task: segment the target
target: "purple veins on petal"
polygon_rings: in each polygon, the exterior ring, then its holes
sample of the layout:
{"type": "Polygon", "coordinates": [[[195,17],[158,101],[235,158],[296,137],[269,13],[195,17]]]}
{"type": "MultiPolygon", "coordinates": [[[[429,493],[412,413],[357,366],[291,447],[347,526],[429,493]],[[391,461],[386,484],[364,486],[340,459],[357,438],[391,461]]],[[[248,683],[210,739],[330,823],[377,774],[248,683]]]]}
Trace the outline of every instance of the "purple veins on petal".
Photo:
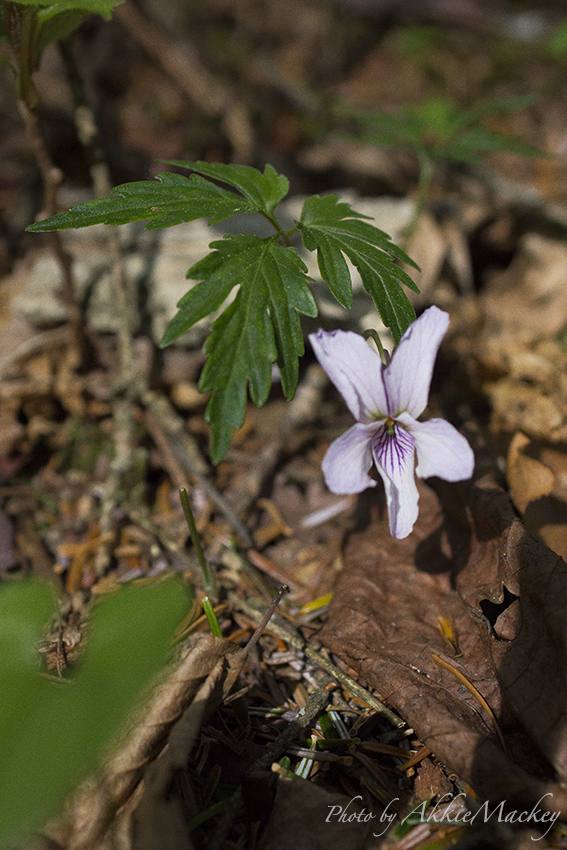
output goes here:
{"type": "Polygon", "coordinates": [[[377,465],[388,475],[395,479],[404,470],[409,462],[413,465],[415,441],[411,434],[394,423],[393,428],[393,434],[388,433],[389,429],[384,428],[377,432],[372,442],[372,449],[377,465]]]}

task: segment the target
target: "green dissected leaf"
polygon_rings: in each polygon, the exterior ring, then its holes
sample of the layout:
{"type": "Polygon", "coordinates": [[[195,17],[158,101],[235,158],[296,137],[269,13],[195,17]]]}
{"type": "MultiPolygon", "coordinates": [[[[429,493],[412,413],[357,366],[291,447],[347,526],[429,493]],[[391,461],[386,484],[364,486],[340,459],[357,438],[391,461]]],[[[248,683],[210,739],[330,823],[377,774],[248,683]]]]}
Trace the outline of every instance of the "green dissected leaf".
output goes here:
{"type": "Polygon", "coordinates": [[[417,268],[415,264],[402,250],[392,243],[388,235],[362,219],[366,217],[350,209],[348,204],[339,202],[338,195],[328,195],[323,197],[313,196],[305,202],[298,226],[302,233],[304,244],[310,250],[317,250],[318,261],[321,274],[336,299],[347,309],[352,306],[352,286],[350,272],[344,258],[345,254],[358,270],[365,288],[372,297],[384,323],[391,328],[396,343],[410,323],[415,320],[415,313],[401,285],[406,286],[416,292],[420,292],[412,279],[393,260],[397,260],[417,268]]]}
{"type": "Polygon", "coordinates": [[[278,245],[276,236],[263,240],[255,236],[243,234],[239,236],[231,235],[211,244],[213,252],[189,270],[188,277],[201,280],[178,304],[178,313],[167,328],[162,345],[168,345],[201,318],[219,307],[235,286],[239,287],[236,297],[214,323],[204,348],[208,356],[199,385],[201,392],[212,391],[205,415],[212,426],[211,451],[213,461],[218,462],[226,452],[234,429],[244,423],[247,384],[253,401],[259,407],[265,402],[271,385],[271,364],[277,360],[280,367],[284,392],[288,398],[292,397],[297,383],[298,358],[303,352],[303,340],[298,312],[313,316],[318,312],[308,285],[307,270],[294,249],[278,245]]]}
{"type": "Polygon", "coordinates": [[[303,335],[298,312],[314,318],[317,314],[317,307],[307,284],[306,267],[293,249],[286,249],[276,245],[276,250],[271,252],[266,261],[266,276],[269,281],[268,306],[270,317],[274,327],[282,385],[286,398],[291,399],[294,394],[298,379],[298,357],[304,354],[303,335]]]}
{"type": "Polygon", "coordinates": [[[360,116],[361,123],[369,129],[363,133],[362,138],[378,145],[401,145],[410,149],[416,154],[428,157],[432,160],[451,160],[457,162],[475,162],[485,153],[506,150],[529,156],[541,156],[546,155],[536,148],[524,144],[512,135],[487,129],[480,122],[491,115],[505,113],[525,108],[534,103],[534,98],[528,95],[508,98],[479,105],[469,109],[460,109],[444,98],[431,98],[416,106],[407,107],[397,115],[372,113],[360,116]]]}
{"type": "Polygon", "coordinates": [[[84,227],[101,223],[115,225],[149,219],[146,229],[157,229],[171,226],[203,217],[209,217],[211,223],[219,222],[240,211],[256,212],[248,200],[219,187],[198,175],[186,176],[170,173],[158,174],[155,181],[144,181],[121,185],[115,188],[111,196],[74,206],[69,211],[28,226],[28,230],[37,232],[84,227]]]}
{"type": "Polygon", "coordinates": [[[111,196],[74,206],[68,211],[29,226],[28,231],[40,232],[83,227],[101,223],[112,225],[148,220],[147,229],[160,229],[206,216],[214,224],[240,212],[252,213],[263,212],[270,215],[277,204],[287,193],[289,186],[287,178],[276,173],[272,166],[267,165],[263,174],[252,167],[220,164],[176,162],[169,163],[199,172],[189,177],[172,173],[158,174],[155,181],[144,181],[120,185],[114,188],[111,196]],[[238,190],[238,194],[215,184],[208,177],[224,182],[238,190]]]}
{"type": "Polygon", "coordinates": [[[214,179],[232,186],[248,200],[256,212],[264,211],[271,214],[276,206],[287,194],[289,190],[289,180],[283,175],[279,175],[270,164],[266,165],[263,174],[255,168],[248,166],[232,164],[181,161],[173,160],[165,163],[194,171],[209,178],[214,179]]]}
{"type": "MultiPolygon", "coordinates": [[[[377,113],[367,113],[359,116],[359,120],[363,129],[360,136],[361,140],[377,146],[400,146],[409,149],[417,155],[425,153],[427,147],[424,143],[424,128],[423,121],[417,110],[409,107],[397,114],[377,113]]],[[[429,122],[425,125],[431,132],[432,128],[429,122]]]]}
{"type": "Polygon", "coordinates": [[[125,0],[17,0],[18,4],[25,5],[47,7],[52,7],[55,12],[78,11],[82,13],[94,13],[99,14],[105,18],[110,20],[113,8],[125,0]]]}
{"type": "Polygon", "coordinates": [[[13,846],[49,818],[80,779],[94,767],[103,749],[116,733],[144,687],[164,663],[173,631],[187,609],[186,596],[180,583],[170,582],[153,587],[125,588],[97,602],[92,617],[84,659],[70,677],[59,682],[40,676],[34,648],[55,608],[53,592],[45,584],[29,581],[0,587],[0,679],[2,683],[2,700],[0,704],[0,739],[3,745],[0,766],[0,846],[13,846]]]}
{"type": "Polygon", "coordinates": [[[483,154],[498,152],[508,152],[517,153],[524,156],[548,157],[546,153],[532,146],[527,145],[515,137],[506,134],[488,130],[482,127],[476,127],[465,131],[452,141],[448,151],[447,157],[456,162],[471,163],[479,161],[483,154]]]}
{"type": "Polygon", "coordinates": [[[517,95],[481,103],[466,110],[459,110],[454,106],[454,112],[462,116],[463,123],[472,126],[480,120],[489,115],[510,113],[524,109],[537,103],[539,96],[532,94],[517,95]]]}
{"type": "MultiPolygon", "coordinates": [[[[265,403],[271,384],[271,363],[278,361],[284,393],[291,399],[298,380],[298,358],[303,352],[303,340],[298,313],[316,316],[317,310],[308,285],[307,269],[293,248],[279,246],[277,234],[267,240],[243,234],[212,243],[213,252],[189,269],[188,277],[201,281],[180,300],[177,313],[166,330],[162,345],[169,345],[202,318],[219,309],[235,287],[239,288],[234,300],[215,321],[204,349],[208,357],[201,377],[200,390],[211,392],[206,416],[211,425],[211,454],[216,463],[226,452],[234,429],[244,422],[247,386],[253,402],[259,406],[265,403]]],[[[170,164],[197,172],[188,177],[169,173],[159,174],[156,180],[118,186],[110,197],[75,206],[67,212],[30,226],[29,231],[48,231],[102,223],[114,225],[148,219],[147,228],[156,229],[207,216],[216,223],[238,212],[263,213],[282,234],[272,212],[290,188],[287,179],[267,164],[263,173],[247,166],[174,161],[170,164]],[[230,190],[212,182],[228,184],[230,190]]],[[[394,261],[416,265],[384,233],[362,219],[367,218],[333,195],[306,200],[299,225],[306,248],[317,251],[321,272],[339,302],[349,308],[352,302],[351,278],[345,255],[358,268],[364,284],[397,341],[416,316],[400,284],[418,291],[411,279],[394,261]]]]}

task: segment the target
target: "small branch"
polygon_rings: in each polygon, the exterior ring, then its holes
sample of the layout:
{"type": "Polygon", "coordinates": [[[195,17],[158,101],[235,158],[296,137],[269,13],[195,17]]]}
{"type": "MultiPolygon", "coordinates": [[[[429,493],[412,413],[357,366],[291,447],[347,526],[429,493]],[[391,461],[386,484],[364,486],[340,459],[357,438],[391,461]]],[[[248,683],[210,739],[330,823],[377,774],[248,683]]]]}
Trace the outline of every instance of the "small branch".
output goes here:
{"type": "MultiPolygon", "coordinates": [[[[62,287],[62,298],[66,308],[76,347],[80,353],[80,362],[82,370],[86,369],[91,358],[85,321],[80,308],[77,303],[72,268],[72,256],[66,251],[60,232],[54,231],[48,234],[49,243],[60,268],[62,287]]],[[[20,110],[41,174],[44,192],[43,210],[40,215],[40,219],[51,217],[57,212],[57,190],[62,178],[62,173],[52,162],[44,142],[36,107],[30,109],[20,102],[20,110]]]]}
{"type": "MultiPolygon", "coordinates": [[[[132,305],[135,301],[129,289],[129,282],[125,273],[119,235],[115,227],[106,226],[105,233],[111,269],[110,279],[113,305],[118,319],[117,344],[119,367],[119,374],[112,387],[114,398],[114,451],[108,476],[101,489],[100,530],[102,535],[109,535],[114,525],[113,514],[124,486],[125,477],[134,464],[134,408],[141,379],[139,375],[134,356],[134,333],[135,319],[132,305]]],[[[77,133],[89,162],[95,197],[99,198],[108,195],[111,189],[110,176],[93,112],[88,104],[83,82],[70,45],[60,43],[60,49],[65,65],[75,105],[74,117],[77,133]]],[[[110,556],[107,546],[98,550],[95,566],[97,575],[103,575],[108,567],[110,556]]]]}
{"type": "Polygon", "coordinates": [[[276,217],[272,214],[270,214],[265,211],[260,211],[260,214],[273,226],[277,233],[279,238],[281,238],[287,247],[291,246],[291,234],[297,230],[297,228],[289,232],[285,232],[276,217]]]}
{"type": "Polygon", "coordinates": [[[284,594],[289,592],[289,585],[281,585],[276,594],[272,599],[268,607],[265,612],[263,617],[257,628],[245,647],[245,653],[248,655],[257,642],[273,616],[284,594]]]}

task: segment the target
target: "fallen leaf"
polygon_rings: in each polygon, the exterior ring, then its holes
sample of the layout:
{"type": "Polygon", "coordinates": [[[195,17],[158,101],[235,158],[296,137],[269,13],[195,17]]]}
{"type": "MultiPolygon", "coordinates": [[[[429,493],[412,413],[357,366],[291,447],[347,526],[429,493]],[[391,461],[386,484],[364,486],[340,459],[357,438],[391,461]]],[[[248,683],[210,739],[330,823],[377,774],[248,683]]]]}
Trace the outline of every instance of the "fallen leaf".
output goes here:
{"type": "Polygon", "coordinates": [[[523,338],[534,340],[541,337],[555,337],[563,330],[567,308],[567,292],[565,286],[565,264],[567,260],[567,248],[563,239],[553,239],[536,232],[529,232],[521,238],[514,260],[505,272],[496,275],[484,297],[485,302],[491,315],[501,317],[507,333],[515,333],[523,338]],[[521,288],[522,298],[517,297],[521,288]]]}
{"type": "MultiPolygon", "coordinates": [[[[98,775],[82,784],[69,805],[63,818],[49,828],[48,833],[68,850],[98,850],[117,810],[126,803],[148,770],[150,783],[144,801],[147,807],[151,798],[159,826],[166,810],[172,813],[171,807],[165,806],[167,788],[173,772],[187,762],[187,754],[203,721],[228,694],[237,677],[245,658],[245,652],[229,641],[206,634],[199,636],[178,664],[174,665],[130,723],[129,730],[108,758],[98,775]],[[156,767],[152,764],[165,745],[170,734],[170,746],[156,767]]],[[[146,831],[144,847],[153,847],[150,832],[157,824],[141,817],[146,831]]]]}
{"type": "Polygon", "coordinates": [[[420,481],[420,514],[413,534],[401,542],[389,536],[384,502],[373,493],[364,494],[359,507],[359,528],[351,536],[345,550],[345,563],[321,638],[325,645],[348,662],[415,730],[421,741],[451,770],[489,801],[505,800],[511,805],[567,813],[567,791],[554,779],[567,777],[567,686],[564,680],[567,622],[567,567],[557,555],[528,535],[490,473],[472,485],[435,482],[435,490],[420,481]],[[439,628],[439,615],[452,620],[461,656],[453,654],[439,628]],[[482,696],[497,719],[498,728],[472,692],[451,671],[451,666],[466,678],[482,696]],[[506,743],[506,752],[499,742],[499,729],[506,743]],[[446,662],[446,667],[435,662],[434,654],[446,662]]]}

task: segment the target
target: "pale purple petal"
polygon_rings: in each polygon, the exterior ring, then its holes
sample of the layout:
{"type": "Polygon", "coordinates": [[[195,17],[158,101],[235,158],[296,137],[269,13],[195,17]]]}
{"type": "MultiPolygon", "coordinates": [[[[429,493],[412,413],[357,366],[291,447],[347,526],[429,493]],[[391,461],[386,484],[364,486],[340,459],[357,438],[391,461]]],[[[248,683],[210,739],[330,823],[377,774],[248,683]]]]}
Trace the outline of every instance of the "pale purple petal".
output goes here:
{"type": "Polygon", "coordinates": [[[418,503],[419,495],[415,481],[414,464],[415,453],[413,436],[407,431],[394,424],[394,433],[389,435],[385,427],[376,433],[372,441],[372,449],[375,463],[384,483],[387,501],[390,531],[393,536],[400,539],[407,537],[411,532],[418,515],[418,503]]]}
{"type": "Polygon", "coordinates": [[[317,333],[309,336],[314,351],[321,365],[344,399],[349,409],[358,422],[368,422],[388,415],[387,403],[382,374],[382,362],[380,357],[358,333],[338,330],[328,333],[320,329],[317,333]]]}
{"type": "MultiPolygon", "coordinates": [[[[436,476],[447,481],[458,481],[470,479],[474,470],[474,454],[466,438],[462,435],[449,423],[442,419],[437,418],[422,422],[407,423],[415,442],[418,463],[416,470],[417,475],[423,478],[436,476]]],[[[401,414],[400,419],[409,419],[408,414],[401,414]]]]}
{"type": "Polygon", "coordinates": [[[356,423],[330,445],[322,462],[322,469],[327,487],[332,492],[338,494],[352,494],[361,492],[367,488],[376,486],[376,481],[368,475],[373,462],[371,440],[376,428],[375,424],[368,425],[356,423]]]}
{"type": "Polygon", "coordinates": [[[392,418],[396,418],[397,414],[407,410],[415,419],[422,413],[427,404],[432,374],[438,349],[449,325],[449,315],[433,305],[425,311],[404,333],[392,356],[391,362],[384,371],[384,381],[392,418]]]}

